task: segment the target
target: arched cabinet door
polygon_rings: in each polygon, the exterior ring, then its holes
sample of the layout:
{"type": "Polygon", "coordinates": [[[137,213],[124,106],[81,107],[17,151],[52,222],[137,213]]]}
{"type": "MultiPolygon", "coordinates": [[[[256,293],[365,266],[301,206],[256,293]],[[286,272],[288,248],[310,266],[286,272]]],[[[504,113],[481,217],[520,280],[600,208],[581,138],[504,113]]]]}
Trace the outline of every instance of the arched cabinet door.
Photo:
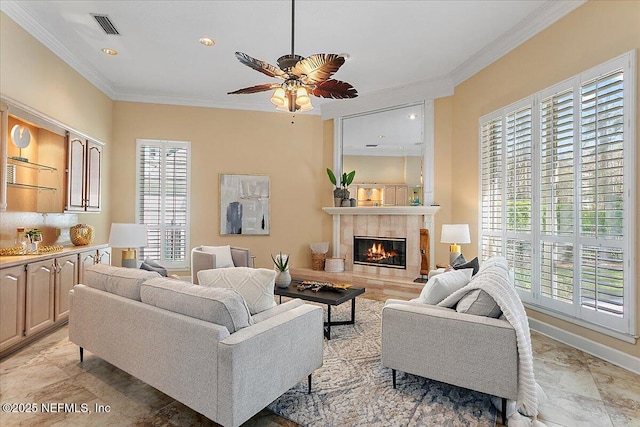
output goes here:
{"type": "Polygon", "coordinates": [[[0,352],[23,340],[25,312],[25,272],[24,265],[19,265],[14,267],[4,268],[0,269],[0,352]]]}
{"type": "Polygon", "coordinates": [[[55,289],[54,320],[56,322],[68,318],[70,305],[69,294],[70,290],[78,283],[78,268],[79,258],[77,254],[56,258],[55,263],[55,289]]]}
{"type": "Polygon", "coordinates": [[[26,296],[26,310],[25,333],[26,336],[33,334],[47,328],[54,323],[55,262],[52,258],[48,260],[31,263],[27,265],[26,296]]]}
{"type": "Polygon", "coordinates": [[[68,151],[67,160],[67,194],[65,211],[70,212],[99,212],[101,208],[101,173],[103,144],[70,133],[67,135],[68,141],[67,146],[68,151]]]}

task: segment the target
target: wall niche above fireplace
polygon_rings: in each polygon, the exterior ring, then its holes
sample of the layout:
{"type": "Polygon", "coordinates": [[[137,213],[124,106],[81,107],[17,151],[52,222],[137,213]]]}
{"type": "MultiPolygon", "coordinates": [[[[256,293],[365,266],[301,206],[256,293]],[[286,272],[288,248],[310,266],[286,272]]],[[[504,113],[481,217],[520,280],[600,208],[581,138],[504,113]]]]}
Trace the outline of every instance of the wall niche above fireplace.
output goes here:
{"type": "Polygon", "coordinates": [[[406,238],[384,237],[354,236],[353,249],[353,263],[363,265],[401,269],[406,269],[406,238]]]}

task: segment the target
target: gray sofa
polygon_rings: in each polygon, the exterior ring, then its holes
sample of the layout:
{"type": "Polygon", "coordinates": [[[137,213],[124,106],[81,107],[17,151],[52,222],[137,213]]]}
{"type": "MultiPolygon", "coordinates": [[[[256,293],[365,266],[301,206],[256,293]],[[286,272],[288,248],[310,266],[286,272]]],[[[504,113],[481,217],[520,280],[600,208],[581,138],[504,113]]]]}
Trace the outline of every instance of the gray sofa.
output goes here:
{"type": "MultiPolygon", "coordinates": [[[[97,281],[90,286],[76,285],[70,294],[69,340],[80,346],[81,360],[84,349],[138,378],[214,421],[225,426],[238,426],[306,377],[311,391],[311,373],[322,365],[323,349],[323,320],[321,308],[306,304],[299,300],[293,300],[248,317],[249,325],[241,325],[239,330],[233,331],[234,325],[224,326],[139,301],[144,291],[173,292],[172,286],[203,290],[207,288],[178,281],[168,285],[162,281],[171,281],[161,277],[156,273],[132,269],[118,269],[101,282],[97,281]]],[[[174,303],[175,298],[165,298],[165,302],[174,303]]],[[[236,291],[226,289],[222,291],[230,295],[236,291]]],[[[102,266],[103,272],[116,267],[102,266]]],[[[188,298],[198,298],[193,292],[188,298]]],[[[218,303],[207,299],[206,304],[218,303]]],[[[175,292],[187,292],[179,289],[175,292]]],[[[184,305],[193,308],[193,304],[184,305]]]]}
{"type": "Polygon", "coordinates": [[[515,330],[507,320],[457,312],[453,309],[411,301],[391,300],[386,301],[382,314],[382,365],[392,369],[394,388],[396,384],[396,369],[401,371],[474,390],[502,398],[503,418],[505,414],[506,399],[515,400],[518,396],[518,352],[515,330]]]}

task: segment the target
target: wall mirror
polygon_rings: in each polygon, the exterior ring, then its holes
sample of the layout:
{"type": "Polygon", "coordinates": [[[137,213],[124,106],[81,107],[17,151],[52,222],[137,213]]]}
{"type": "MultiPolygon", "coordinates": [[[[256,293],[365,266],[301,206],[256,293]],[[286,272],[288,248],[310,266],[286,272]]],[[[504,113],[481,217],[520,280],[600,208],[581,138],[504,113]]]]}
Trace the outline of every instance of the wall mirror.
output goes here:
{"type": "Polygon", "coordinates": [[[398,106],[359,114],[342,118],[342,170],[346,172],[356,169],[356,176],[353,184],[350,188],[350,197],[355,198],[358,206],[403,206],[423,204],[423,177],[425,153],[425,122],[424,103],[416,103],[410,105],[398,106]]]}

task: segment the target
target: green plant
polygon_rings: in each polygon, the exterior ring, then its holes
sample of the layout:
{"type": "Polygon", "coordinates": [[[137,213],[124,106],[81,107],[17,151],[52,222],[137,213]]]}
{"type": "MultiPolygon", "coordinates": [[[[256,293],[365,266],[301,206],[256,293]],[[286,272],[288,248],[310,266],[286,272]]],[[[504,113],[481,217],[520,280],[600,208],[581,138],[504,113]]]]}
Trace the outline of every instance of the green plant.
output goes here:
{"type": "Polygon", "coordinates": [[[271,257],[277,269],[282,272],[286,271],[288,267],[289,257],[290,256],[286,256],[286,259],[283,260],[283,256],[281,252],[280,252],[278,258],[274,257],[271,253],[271,257]]]}
{"type": "MultiPolygon", "coordinates": [[[[354,170],[348,173],[343,173],[340,182],[340,186],[345,189],[353,182],[356,172],[354,170]]],[[[327,168],[327,173],[332,184],[338,187],[337,179],[334,173],[331,169],[327,168]]]]}
{"type": "Polygon", "coordinates": [[[25,232],[25,233],[30,243],[33,243],[37,241],[42,241],[42,232],[35,228],[25,232]]]}

